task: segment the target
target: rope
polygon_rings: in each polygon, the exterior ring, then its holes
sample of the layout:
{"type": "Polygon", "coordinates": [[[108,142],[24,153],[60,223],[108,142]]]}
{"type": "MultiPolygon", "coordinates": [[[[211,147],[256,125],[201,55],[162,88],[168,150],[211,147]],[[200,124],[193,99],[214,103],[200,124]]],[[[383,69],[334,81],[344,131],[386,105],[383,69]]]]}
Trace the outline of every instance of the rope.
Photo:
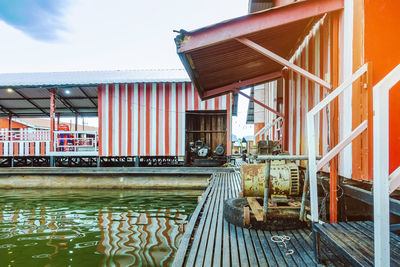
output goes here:
{"type": "Polygon", "coordinates": [[[290,236],[282,235],[275,235],[271,237],[271,241],[275,243],[282,243],[286,249],[286,255],[290,255],[294,253],[295,252],[291,249],[288,249],[287,246],[286,241],[289,241],[291,239],[290,236]]]}

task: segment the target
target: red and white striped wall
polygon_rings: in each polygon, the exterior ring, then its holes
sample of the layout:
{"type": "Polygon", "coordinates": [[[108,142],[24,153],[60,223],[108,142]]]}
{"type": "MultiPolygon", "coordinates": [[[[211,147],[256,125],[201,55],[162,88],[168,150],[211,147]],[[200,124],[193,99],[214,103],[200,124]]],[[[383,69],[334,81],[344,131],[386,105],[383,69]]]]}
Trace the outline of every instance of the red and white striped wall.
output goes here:
{"type": "MultiPolygon", "coordinates": [[[[99,108],[99,146],[100,156],[183,156],[185,152],[185,112],[200,110],[227,110],[227,120],[228,124],[227,145],[231,146],[231,119],[231,94],[212,99],[201,101],[197,92],[193,85],[187,81],[178,83],[143,83],[121,84],[107,84],[98,86],[99,108]]],[[[227,151],[231,151],[229,146],[227,151]]]]}

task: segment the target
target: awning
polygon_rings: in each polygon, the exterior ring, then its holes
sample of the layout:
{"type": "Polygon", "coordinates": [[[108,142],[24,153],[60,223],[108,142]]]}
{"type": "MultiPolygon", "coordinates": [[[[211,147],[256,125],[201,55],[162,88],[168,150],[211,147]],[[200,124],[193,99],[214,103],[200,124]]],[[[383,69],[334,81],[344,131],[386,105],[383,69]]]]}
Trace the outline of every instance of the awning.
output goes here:
{"type": "Polygon", "coordinates": [[[309,30],[325,13],[335,11],[343,8],[343,0],[304,0],[287,5],[266,10],[236,18],[190,32],[182,31],[175,39],[178,54],[192,81],[195,85],[201,98],[205,99],[228,93],[234,89],[241,88],[281,77],[282,63],[255,50],[254,45],[258,46],[272,52],[285,60],[288,60],[309,30]]]}

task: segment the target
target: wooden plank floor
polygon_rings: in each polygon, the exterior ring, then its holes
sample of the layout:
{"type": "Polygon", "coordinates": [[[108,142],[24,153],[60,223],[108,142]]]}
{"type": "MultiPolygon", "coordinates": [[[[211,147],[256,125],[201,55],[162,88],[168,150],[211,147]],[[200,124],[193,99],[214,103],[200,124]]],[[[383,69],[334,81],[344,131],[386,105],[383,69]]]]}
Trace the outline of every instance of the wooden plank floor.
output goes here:
{"type": "MultiPolygon", "coordinates": [[[[237,197],[240,185],[240,178],[239,173],[215,173],[210,185],[203,195],[187,226],[174,260],[173,266],[299,266],[316,266],[312,244],[312,237],[310,229],[302,229],[287,231],[264,231],[237,227],[225,221],[223,217],[223,200],[228,198],[237,197]]],[[[334,248],[330,247],[322,240],[321,246],[322,252],[322,262],[328,266],[339,266],[350,265],[342,259],[334,248]]]]}
{"type": "MultiPolygon", "coordinates": [[[[344,256],[355,266],[374,266],[374,235],[373,222],[368,222],[348,222],[316,224],[316,230],[321,234],[321,238],[329,240],[333,245],[342,251],[344,256]]],[[[391,266],[400,266],[400,237],[392,233],[391,232],[390,240],[391,266]]]]}

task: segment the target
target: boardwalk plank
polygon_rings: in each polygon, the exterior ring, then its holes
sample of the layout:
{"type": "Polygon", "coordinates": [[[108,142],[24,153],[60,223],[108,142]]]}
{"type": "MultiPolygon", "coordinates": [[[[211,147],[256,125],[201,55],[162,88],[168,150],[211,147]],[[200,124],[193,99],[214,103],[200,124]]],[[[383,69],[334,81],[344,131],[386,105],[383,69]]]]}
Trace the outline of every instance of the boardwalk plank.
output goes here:
{"type": "MultiPolygon", "coordinates": [[[[227,221],[222,218],[221,221],[223,221],[223,252],[222,257],[223,255],[222,262],[222,266],[229,266],[231,265],[230,256],[230,249],[231,251],[230,242],[230,234],[229,225],[227,221]]],[[[226,200],[229,196],[229,186],[230,182],[229,180],[229,176],[225,175],[226,183],[226,185],[224,189],[225,193],[224,197],[226,200]]]]}
{"type": "MultiPolygon", "coordinates": [[[[200,242],[200,245],[198,249],[196,258],[195,262],[195,266],[202,266],[205,259],[206,253],[210,253],[207,249],[207,245],[210,239],[210,246],[212,247],[214,246],[215,230],[215,224],[216,220],[215,220],[217,205],[220,196],[221,186],[220,186],[222,182],[218,174],[215,178],[217,182],[215,186],[216,186],[216,193],[217,194],[213,195],[211,204],[207,213],[207,219],[205,223],[200,242]]],[[[208,263],[211,264],[211,262],[208,263]]]]}
{"type": "Polygon", "coordinates": [[[243,231],[246,248],[249,262],[250,266],[258,266],[258,263],[255,248],[254,248],[252,239],[250,234],[249,229],[243,228],[243,231]]]}
{"type": "Polygon", "coordinates": [[[235,225],[236,230],[239,253],[240,265],[244,267],[249,266],[250,266],[249,263],[247,255],[246,247],[244,239],[243,230],[243,228],[236,226],[235,225]]]}
{"type": "Polygon", "coordinates": [[[308,253],[300,243],[301,241],[299,243],[294,233],[293,232],[295,231],[288,231],[284,233],[282,233],[290,237],[290,240],[287,242],[290,242],[292,246],[293,252],[292,256],[295,258],[299,255],[299,256],[302,260],[306,266],[315,266],[316,264],[311,254],[310,256],[308,253]]]}
{"type": "Polygon", "coordinates": [[[194,211],[190,220],[187,226],[184,234],[180,242],[180,244],[175,256],[172,266],[182,266],[184,262],[185,256],[187,253],[188,248],[191,237],[194,231],[195,225],[199,216],[200,213],[205,204],[208,199],[208,197],[214,190],[214,186],[213,188],[214,181],[212,181],[208,187],[203,195],[202,199],[194,211]]]}
{"type": "Polygon", "coordinates": [[[344,236],[339,233],[336,233],[335,229],[333,229],[328,223],[321,225],[317,224],[316,223],[317,227],[322,227],[326,228],[321,231],[318,231],[321,233],[321,237],[325,238],[330,241],[329,243],[337,247],[338,250],[341,251],[346,254],[346,257],[350,260],[352,264],[362,266],[371,266],[371,260],[369,259],[359,251],[358,251],[354,249],[354,245],[349,246],[349,240],[344,236]],[[354,254],[357,257],[353,257],[354,254]]]}
{"type": "Polygon", "coordinates": [[[256,230],[252,229],[251,228],[250,233],[251,237],[253,242],[259,266],[267,266],[267,262],[265,256],[256,230]]]}
{"type": "Polygon", "coordinates": [[[278,264],[280,263],[281,264],[284,262],[283,258],[280,260],[276,260],[273,252],[270,247],[262,230],[257,230],[257,234],[259,238],[262,248],[269,266],[282,266],[278,264]]]}
{"type": "Polygon", "coordinates": [[[213,196],[216,192],[217,190],[217,186],[215,186],[218,182],[218,180],[213,180],[213,192],[208,196],[207,201],[196,232],[194,238],[191,249],[190,249],[188,258],[186,264],[186,266],[193,266],[195,262],[196,257],[200,243],[202,236],[203,231],[207,217],[209,211],[211,206],[214,199],[213,196]]]}

